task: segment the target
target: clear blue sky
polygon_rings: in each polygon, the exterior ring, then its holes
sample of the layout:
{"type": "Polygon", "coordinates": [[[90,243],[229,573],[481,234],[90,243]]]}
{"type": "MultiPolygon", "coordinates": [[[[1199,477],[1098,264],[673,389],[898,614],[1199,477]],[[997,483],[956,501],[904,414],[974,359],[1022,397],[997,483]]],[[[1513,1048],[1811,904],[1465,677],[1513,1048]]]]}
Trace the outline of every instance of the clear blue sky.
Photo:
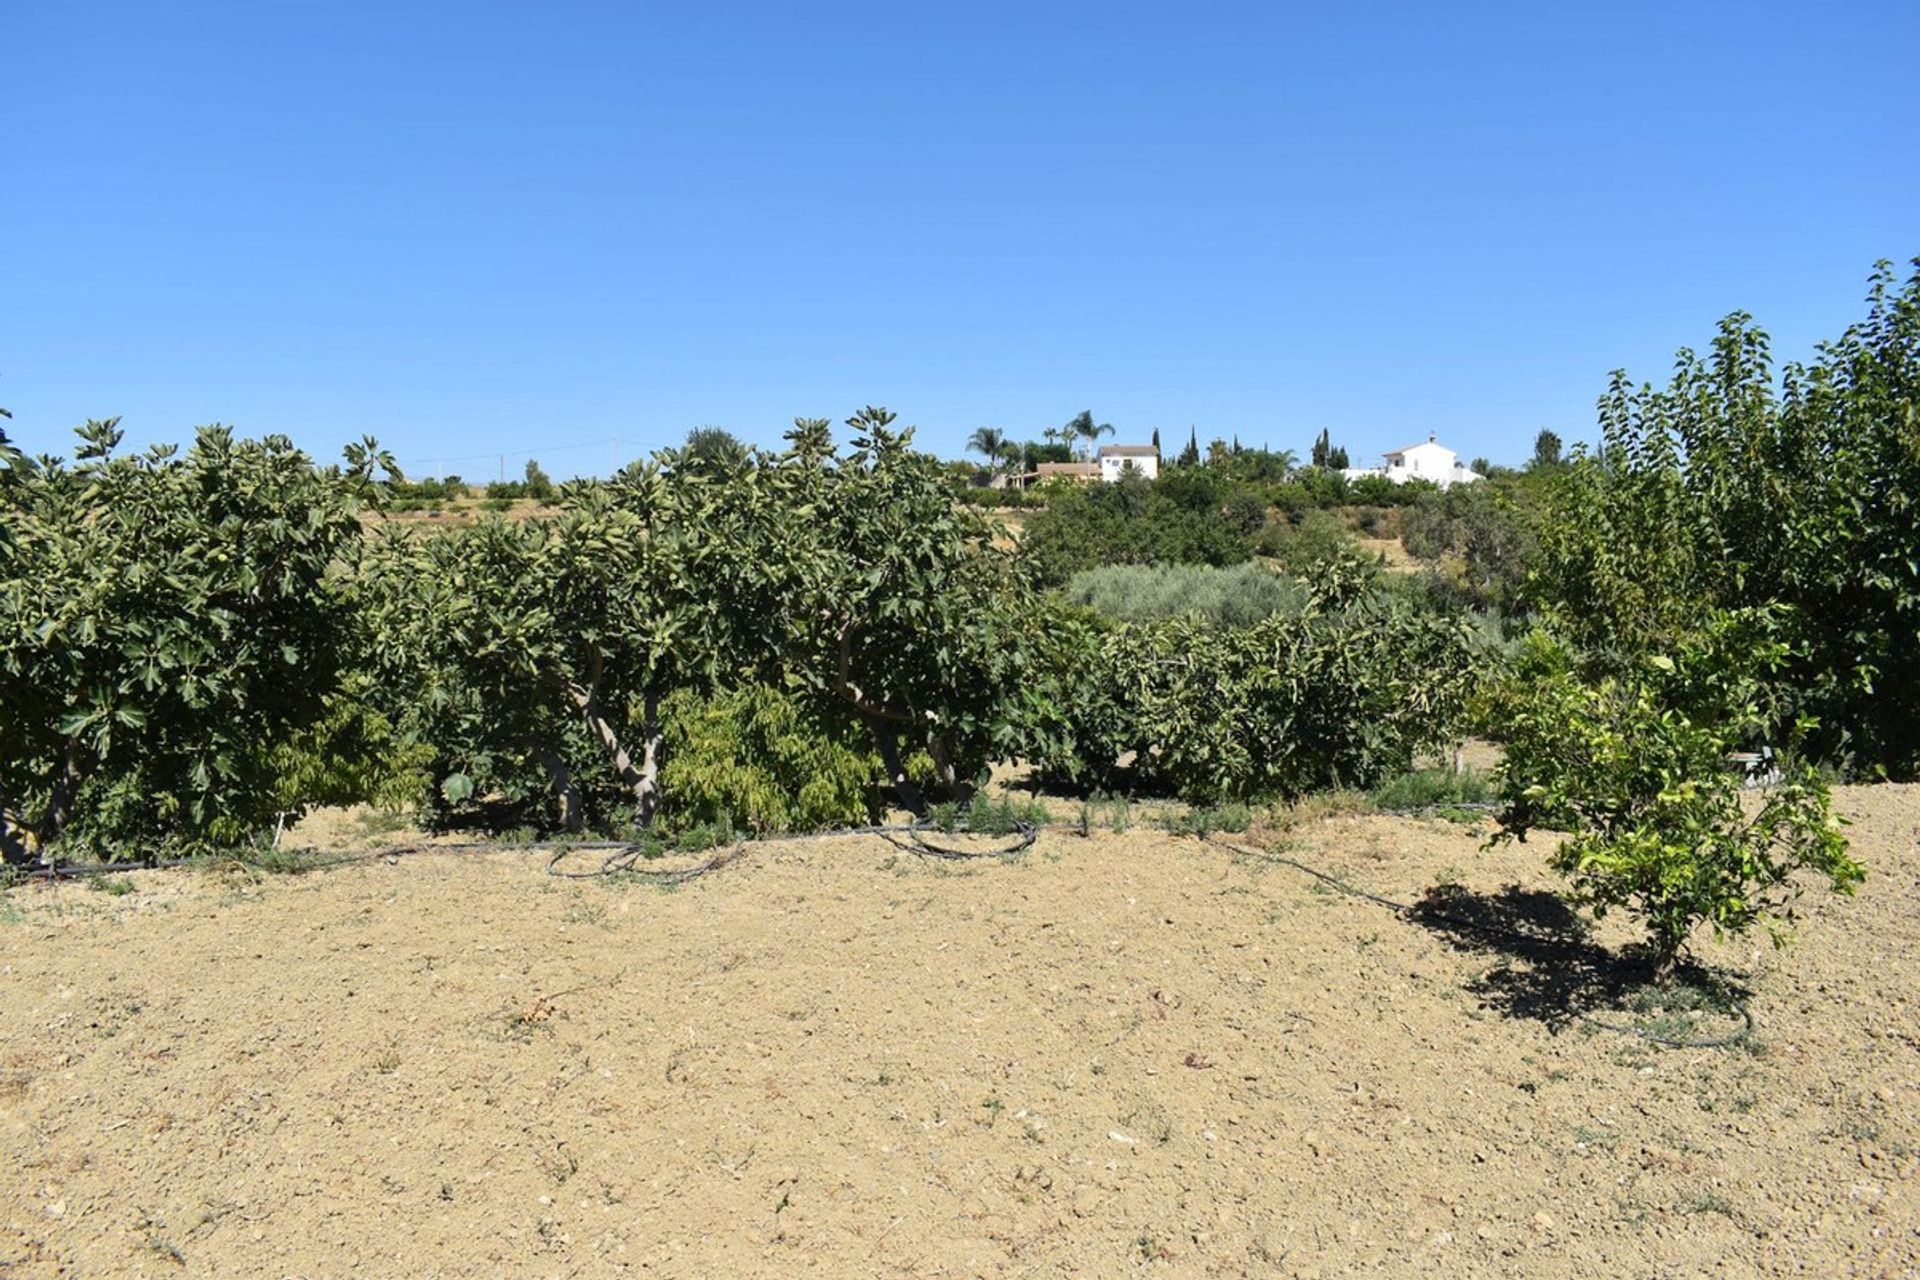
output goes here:
{"type": "Polygon", "coordinates": [[[1303,451],[1322,426],[1361,456],[1435,432],[1466,454],[1519,460],[1541,425],[1586,438],[1608,369],[1661,379],[1677,345],[1704,344],[1725,311],[1753,310],[1789,356],[1856,319],[1871,262],[1920,255],[1920,4],[1240,4],[46,3],[0,0],[0,395],[20,444],[63,451],[78,420],[120,413],[134,442],[183,438],[204,421],[290,435],[321,456],[370,431],[414,468],[483,478],[536,452],[557,475],[598,469],[710,422],[771,445],[789,419],[885,403],[949,455],[982,424],[1031,435],[1088,407],[1128,438],[1228,435],[1303,451]]]}

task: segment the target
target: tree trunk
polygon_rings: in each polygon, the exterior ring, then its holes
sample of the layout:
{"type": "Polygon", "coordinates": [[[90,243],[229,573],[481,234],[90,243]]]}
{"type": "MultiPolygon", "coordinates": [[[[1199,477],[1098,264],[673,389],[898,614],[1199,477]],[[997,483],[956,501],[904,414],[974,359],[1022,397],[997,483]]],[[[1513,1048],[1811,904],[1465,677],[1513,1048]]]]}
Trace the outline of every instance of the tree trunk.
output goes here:
{"type": "Polygon", "coordinates": [[[1668,947],[1656,941],[1656,962],[1651,976],[1653,985],[1664,990],[1672,986],[1677,973],[1680,956],[1678,946],[1668,947]]]}
{"type": "Polygon", "coordinates": [[[597,689],[569,683],[568,691],[588,727],[607,754],[617,774],[633,793],[636,806],[636,821],[644,827],[658,810],[658,773],[663,752],[663,737],[658,718],[658,694],[650,688],[645,696],[645,744],[642,764],[636,767],[614,728],[601,713],[597,698],[597,689]]]}
{"type": "Polygon", "coordinates": [[[10,814],[0,813],[0,865],[22,867],[32,864],[33,856],[26,843],[27,832],[15,822],[10,814]]]}
{"type": "Polygon", "coordinates": [[[50,858],[49,851],[64,831],[71,818],[71,807],[82,781],[80,765],[80,742],[76,736],[67,740],[62,774],[54,780],[45,814],[35,831],[38,846],[44,856],[50,858]]]}
{"type": "Polygon", "coordinates": [[[659,715],[659,696],[650,686],[643,696],[643,732],[642,757],[636,789],[636,819],[641,826],[648,826],[656,815],[660,801],[659,773],[664,761],[665,747],[664,734],[659,715]]]}
{"type": "Polygon", "coordinates": [[[940,783],[947,799],[962,803],[970,799],[973,791],[972,779],[964,779],[960,777],[949,746],[943,736],[936,734],[929,739],[928,748],[937,770],[940,783]]]}
{"type": "Polygon", "coordinates": [[[559,826],[566,831],[575,834],[582,829],[584,818],[579,794],[564,759],[550,746],[543,744],[535,749],[536,758],[548,773],[556,794],[559,826]]]}
{"type": "Polygon", "coordinates": [[[923,799],[917,787],[908,776],[901,760],[898,728],[878,715],[867,714],[864,718],[876,742],[888,774],[889,781],[900,804],[918,817],[924,816],[926,809],[923,799]]]}

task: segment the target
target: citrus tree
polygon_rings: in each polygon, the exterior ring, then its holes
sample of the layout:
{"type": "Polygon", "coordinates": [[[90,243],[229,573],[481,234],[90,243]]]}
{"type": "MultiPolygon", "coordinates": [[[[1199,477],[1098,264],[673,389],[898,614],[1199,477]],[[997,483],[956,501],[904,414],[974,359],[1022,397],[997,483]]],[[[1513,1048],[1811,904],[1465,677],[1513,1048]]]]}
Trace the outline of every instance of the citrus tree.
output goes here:
{"type": "Polygon", "coordinates": [[[1671,982],[1690,936],[1703,924],[1719,935],[1737,935],[1765,923],[1781,941],[1803,869],[1824,877],[1835,891],[1850,893],[1864,875],[1837,826],[1826,785],[1805,762],[1784,762],[1782,778],[1751,803],[1742,803],[1741,775],[1729,766],[1729,752],[1750,747],[1778,719],[1764,707],[1769,679],[1790,652],[1774,635],[1775,612],[1718,614],[1664,652],[1648,654],[1634,667],[1598,675],[1583,674],[1577,655],[1542,631],[1531,636],[1494,704],[1508,743],[1499,779],[1505,804],[1496,840],[1521,839],[1540,826],[1569,832],[1550,859],[1597,916],[1622,907],[1644,923],[1654,980],[1671,982]]]}

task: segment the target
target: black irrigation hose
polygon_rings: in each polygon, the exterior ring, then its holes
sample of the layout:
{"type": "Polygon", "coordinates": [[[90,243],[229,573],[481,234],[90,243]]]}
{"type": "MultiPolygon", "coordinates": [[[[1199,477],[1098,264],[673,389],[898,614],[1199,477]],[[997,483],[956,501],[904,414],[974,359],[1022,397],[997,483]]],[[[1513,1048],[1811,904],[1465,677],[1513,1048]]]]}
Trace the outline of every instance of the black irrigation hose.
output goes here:
{"type": "MultiPolygon", "coordinates": [[[[1611,1022],[1579,1010],[1570,1010],[1573,1017],[1598,1029],[1638,1038],[1665,1048],[1720,1048],[1742,1043],[1752,1036],[1756,1023],[1749,1005],[1736,1001],[1732,1010],[1740,1018],[1740,1026],[1726,1035],[1694,1039],[1671,1037],[1640,1027],[1611,1022]]],[[[1236,845],[1208,834],[1201,839],[1233,854],[1288,867],[1308,875],[1348,895],[1386,908],[1411,919],[1418,907],[1358,887],[1338,877],[1300,861],[1275,852],[1236,845]]],[[[1428,910],[1422,913],[1428,919],[1452,925],[1466,931],[1532,943],[1539,939],[1524,932],[1438,910],[1428,910]]]]}
{"type": "MultiPolygon", "coordinates": [[[[1041,828],[1038,824],[1015,818],[1013,825],[1014,842],[1006,847],[981,850],[963,849],[937,844],[927,838],[926,832],[939,829],[924,819],[902,828],[908,838],[902,842],[892,831],[880,833],[891,843],[914,854],[951,861],[963,861],[1015,857],[1034,846],[1041,828]]],[[[955,834],[970,834],[962,825],[954,828],[955,834]]]]}
{"type": "MultiPolygon", "coordinates": [[[[425,853],[552,852],[545,871],[556,878],[591,879],[623,873],[663,883],[682,883],[717,870],[737,859],[751,844],[804,842],[874,834],[915,855],[951,860],[1011,858],[1032,847],[1041,827],[1019,819],[1014,822],[1015,843],[1002,849],[968,850],[937,844],[926,836],[937,827],[925,819],[907,823],[838,828],[826,831],[740,840],[689,866],[657,869],[639,865],[646,854],[645,846],[631,841],[471,841],[393,846],[304,864],[300,869],[320,869],[357,862],[425,853]],[[561,865],[574,854],[604,852],[602,863],[590,870],[568,870],[561,865]]],[[[203,863],[203,858],[147,859],[106,863],[65,863],[22,870],[24,879],[52,881],[119,874],[131,871],[175,868],[203,863]]]]}
{"type": "Polygon", "coordinates": [[[604,858],[599,867],[585,871],[563,870],[560,865],[571,853],[581,850],[579,845],[558,847],[548,862],[546,872],[549,876],[568,879],[595,879],[620,874],[630,874],[662,884],[676,884],[693,880],[733,861],[745,848],[748,842],[743,840],[718,850],[699,862],[688,866],[675,868],[645,868],[635,865],[645,854],[644,846],[629,843],[618,846],[604,858]]]}
{"type": "MultiPolygon", "coordinates": [[[[653,869],[636,865],[645,855],[645,846],[625,841],[469,842],[391,847],[333,858],[302,869],[315,869],[423,853],[523,851],[552,852],[545,874],[564,879],[597,879],[624,873],[668,886],[689,882],[734,862],[754,843],[797,843],[875,834],[906,852],[947,861],[1013,858],[1033,847],[1042,829],[1090,834],[1081,823],[1038,824],[1015,819],[1015,842],[1000,849],[968,850],[934,843],[926,833],[939,829],[926,818],[904,824],[883,824],[737,841],[686,867],[653,869]],[[564,870],[561,864],[574,853],[606,851],[599,867],[583,871],[564,870]]],[[[1411,918],[1417,906],[1371,892],[1309,864],[1272,851],[1234,844],[1209,833],[1199,838],[1234,855],[1288,867],[1349,895],[1411,918]]],[[[1727,1035],[1696,1039],[1670,1037],[1640,1027],[1614,1023],[1575,1009],[1573,1016],[1593,1027],[1670,1048],[1721,1048],[1744,1042],[1752,1036],[1756,1022],[1749,1006],[1742,1002],[1733,1007],[1742,1024],[1727,1035]]],[[[185,866],[201,859],[151,859],[136,862],[47,865],[24,872],[25,878],[52,881],[185,866]]],[[[1426,917],[1470,932],[1534,943],[1534,935],[1432,909],[1426,917]]]]}
{"type": "Polygon", "coordinates": [[[122,862],[67,863],[43,864],[27,868],[14,868],[15,873],[22,879],[33,881],[56,882],[63,879],[83,879],[91,877],[121,874],[132,871],[170,869],[194,864],[199,859],[187,858],[163,859],[149,858],[122,862]]]}
{"type": "Polygon", "coordinates": [[[721,868],[737,859],[752,844],[797,843],[875,834],[908,853],[952,861],[1015,857],[1036,843],[1040,826],[1019,819],[1014,822],[1015,843],[1002,848],[973,850],[950,847],[928,840],[926,832],[937,829],[928,821],[920,820],[906,824],[886,824],[832,829],[827,831],[740,840],[687,867],[656,869],[638,865],[646,854],[643,846],[631,842],[612,845],[559,844],[547,866],[547,875],[570,879],[593,879],[619,874],[639,876],[663,884],[682,884],[721,868]],[[563,869],[561,864],[571,853],[591,848],[613,849],[597,868],[580,871],[563,869]]]}

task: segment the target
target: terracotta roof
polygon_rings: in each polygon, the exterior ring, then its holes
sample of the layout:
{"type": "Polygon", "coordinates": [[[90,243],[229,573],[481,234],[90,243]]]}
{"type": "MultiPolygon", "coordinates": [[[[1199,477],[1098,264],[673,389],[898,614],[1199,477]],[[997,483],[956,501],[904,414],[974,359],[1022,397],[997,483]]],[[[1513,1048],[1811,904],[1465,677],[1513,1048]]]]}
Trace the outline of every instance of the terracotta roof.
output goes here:
{"type": "Polygon", "coordinates": [[[1100,447],[1099,456],[1103,458],[1110,457],[1159,457],[1159,450],[1151,445],[1108,445],[1100,447]]]}
{"type": "Polygon", "coordinates": [[[1077,462],[1073,463],[1037,463],[1035,474],[1042,476],[1075,475],[1089,475],[1097,473],[1097,463],[1077,462]]]}

